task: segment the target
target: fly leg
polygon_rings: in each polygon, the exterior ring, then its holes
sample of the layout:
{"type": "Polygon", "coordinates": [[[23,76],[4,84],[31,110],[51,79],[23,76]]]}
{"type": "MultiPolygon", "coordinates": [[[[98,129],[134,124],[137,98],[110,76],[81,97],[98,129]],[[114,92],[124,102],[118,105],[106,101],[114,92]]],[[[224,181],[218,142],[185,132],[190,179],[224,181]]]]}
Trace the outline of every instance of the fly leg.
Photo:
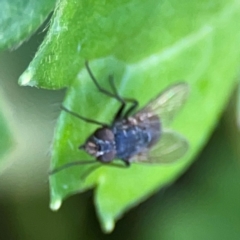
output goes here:
{"type": "Polygon", "coordinates": [[[99,91],[104,94],[110,97],[112,97],[114,98],[121,103],[121,105],[116,113],[114,117],[113,122],[121,120],[127,117],[136,109],[138,105],[138,101],[134,100],[136,99],[125,98],[121,97],[118,92],[115,85],[113,77],[113,75],[110,75],[109,78],[109,82],[111,87],[113,91],[113,93],[105,89],[100,86],[97,80],[93,74],[89,66],[88,61],[86,61],[85,64],[87,70],[92,80],[99,91]],[[131,103],[131,105],[128,110],[124,113],[124,109],[125,109],[127,103],[131,103]]]}
{"type": "MultiPolygon", "coordinates": [[[[117,92],[113,82],[112,82],[109,77],[110,85],[114,87],[112,87],[114,91],[114,94],[108,91],[100,86],[97,80],[93,74],[89,66],[87,61],[86,60],[85,65],[87,70],[92,80],[99,91],[107,96],[115,98],[117,101],[121,102],[121,105],[115,117],[114,116],[114,120],[119,118],[121,115],[126,105],[126,102],[117,92]]],[[[70,110],[64,106],[62,104],[61,109],[75,117],[84,121],[90,123],[102,126],[103,127],[109,127],[109,125],[105,123],[104,123],[91,119],[85,117],[80,115],[77,113],[70,110]]]]}
{"type": "Polygon", "coordinates": [[[124,98],[120,96],[115,85],[113,75],[110,75],[109,78],[109,82],[112,89],[116,97],[117,96],[119,100],[120,98],[121,105],[117,112],[116,113],[114,117],[113,122],[122,120],[122,119],[126,118],[136,109],[138,105],[138,101],[134,99],[128,98],[124,98]],[[125,109],[127,103],[130,103],[131,105],[128,110],[124,113],[124,109],[125,109]]]}
{"type": "Polygon", "coordinates": [[[103,127],[108,127],[108,124],[103,123],[92,119],[87,118],[82,116],[77,113],[74,112],[68,109],[64,106],[62,104],[61,109],[75,117],[84,121],[90,123],[102,126],[103,127]]]}
{"type": "Polygon", "coordinates": [[[118,101],[122,103],[123,102],[122,98],[117,94],[114,94],[107,90],[101,87],[96,78],[93,74],[89,66],[88,61],[86,61],[85,64],[87,70],[91,78],[98,90],[100,92],[106,95],[107,96],[114,98],[118,101]]]}

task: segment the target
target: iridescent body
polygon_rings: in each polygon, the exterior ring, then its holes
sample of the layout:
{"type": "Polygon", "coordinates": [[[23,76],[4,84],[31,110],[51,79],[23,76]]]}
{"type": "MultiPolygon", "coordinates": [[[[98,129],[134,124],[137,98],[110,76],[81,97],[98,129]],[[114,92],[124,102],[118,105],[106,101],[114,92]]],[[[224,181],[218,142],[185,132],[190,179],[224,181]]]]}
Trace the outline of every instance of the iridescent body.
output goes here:
{"type": "Polygon", "coordinates": [[[104,162],[110,162],[114,159],[120,159],[124,161],[128,166],[131,161],[131,158],[144,152],[145,152],[159,140],[160,136],[160,122],[158,116],[150,116],[138,115],[135,117],[130,117],[121,121],[115,122],[112,127],[108,128],[104,127],[96,130],[96,131],[86,142],[81,148],[85,149],[88,153],[96,157],[99,161],[104,162]]]}

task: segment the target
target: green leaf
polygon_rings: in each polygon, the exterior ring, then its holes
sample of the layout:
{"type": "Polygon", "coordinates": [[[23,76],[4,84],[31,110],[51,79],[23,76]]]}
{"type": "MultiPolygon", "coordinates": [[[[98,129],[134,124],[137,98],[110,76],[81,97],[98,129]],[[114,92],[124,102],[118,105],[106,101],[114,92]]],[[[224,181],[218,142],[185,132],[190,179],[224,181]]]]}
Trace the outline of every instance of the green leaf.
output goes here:
{"type": "MultiPolygon", "coordinates": [[[[138,99],[142,106],[168,86],[182,80],[188,82],[191,88],[191,92],[188,102],[183,110],[177,117],[172,127],[183,134],[189,141],[191,148],[188,155],[179,162],[166,166],[150,166],[132,165],[130,169],[118,169],[108,166],[102,166],[96,169],[94,165],[87,165],[67,169],[50,177],[51,191],[51,209],[59,209],[63,199],[77,192],[81,192],[87,189],[95,187],[95,202],[103,230],[109,232],[113,230],[115,220],[121,217],[126,210],[138,204],[160,188],[172,182],[190,165],[193,158],[200,150],[207,140],[219,117],[235,84],[235,78],[239,66],[240,54],[239,44],[240,40],[240,33],[238,23],[240,19],[240,5],[239,1],[191,1],[180,2],[176,0],[166,1],[141,1],[133,0],[125,2],[114,1],[106,2],[86,1],[79,2],[69,1],[61,1],[56,11],[47,37],[43,43],[35,58],[20,79],[19,84],[54,89],[68,87],[64,105],[83,116],[109,123],[119,105],[116,101],[99,93],[87,74],[83,64],[85,59],[89,60],[91,68],[102,86],[108,88],[108,74],[114,74],[117,87],[121,95],[138,99]]],[[[77,149],[96,128],[94,125],[88,124],[65,113],[61,113],[55,133],[52,154],[52,169],[72,161],[91,159],[88,155],[77,149]]]]}
{"type": "Polygon", "coordinates": [[[42,1],[34,0],[1,0],[0,17],[0,49],[10,48],[15,47],[19,45],[31,35],[43,22],[47,17],[52,10],[55,4],[56,0],[40,0],[42,1]]]}

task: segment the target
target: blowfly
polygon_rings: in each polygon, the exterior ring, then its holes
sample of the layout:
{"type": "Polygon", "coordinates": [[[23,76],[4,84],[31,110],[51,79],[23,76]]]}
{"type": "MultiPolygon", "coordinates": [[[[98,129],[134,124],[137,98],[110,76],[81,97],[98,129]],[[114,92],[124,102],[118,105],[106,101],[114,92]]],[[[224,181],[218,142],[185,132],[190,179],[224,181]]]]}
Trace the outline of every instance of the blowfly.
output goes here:
{"type": "Polygon", "coordinates": [[[127,167],[134,162],[157,163],[170,163],[175,161],[184,156],[188,149],[188,142],[183,136],[176,132],[167,128],[186,100],[188,95],[189,89],[188,85],[182,82],[171,86],[151,100],[146,106],[138,110],[138,101],[134,99],[122,97],[118,92],[112,75],[109,76],[109,81],[111,92],[101,87],[90,68],[88,62],[85,62],[86,68],[92,80],[99,92],[115,99],[120,102],[120,107],[116,112],[110,124],[103,123],[84,117],[62,106],[62,110],[82,120],[99,126],[86,140],[79,148],[95,158],[95,160],[71,162],[53,170],[51,174],[55,173],[72,166],[91,163],[98,161],[102,163],[112,163],[116,159],[123,161],[127,167]]]}

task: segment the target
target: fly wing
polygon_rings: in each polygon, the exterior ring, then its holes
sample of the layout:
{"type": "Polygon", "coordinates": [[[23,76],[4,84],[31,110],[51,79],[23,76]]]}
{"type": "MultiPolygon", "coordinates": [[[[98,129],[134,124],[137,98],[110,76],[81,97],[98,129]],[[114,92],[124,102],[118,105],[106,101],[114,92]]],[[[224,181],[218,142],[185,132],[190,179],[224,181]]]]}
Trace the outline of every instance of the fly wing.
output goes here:
{"type": "Polygon", "coordinates": [[[147,149],[140,154],[131,159],[131,162],[155,163],[165,164],[170,163],[172,163],[178,160],[185,155],[189,147],[187,140],[180,134],[176,132],[169,130],[165,130],[161,135],[159,142],[151,149],[147,149]]]}
{"type": "Polygon", "coordinates": [[[188,96],[189,91],[189,87],[187,83],[179,83],[170,87],[160,94],[154,99],[150,101],[147,105],[135,114],[135,116],[138,116],[143,114],[150,113],[157,115],[160,119],[162,125],[165,127],[169,125],[186,100],[188,96]]]}

